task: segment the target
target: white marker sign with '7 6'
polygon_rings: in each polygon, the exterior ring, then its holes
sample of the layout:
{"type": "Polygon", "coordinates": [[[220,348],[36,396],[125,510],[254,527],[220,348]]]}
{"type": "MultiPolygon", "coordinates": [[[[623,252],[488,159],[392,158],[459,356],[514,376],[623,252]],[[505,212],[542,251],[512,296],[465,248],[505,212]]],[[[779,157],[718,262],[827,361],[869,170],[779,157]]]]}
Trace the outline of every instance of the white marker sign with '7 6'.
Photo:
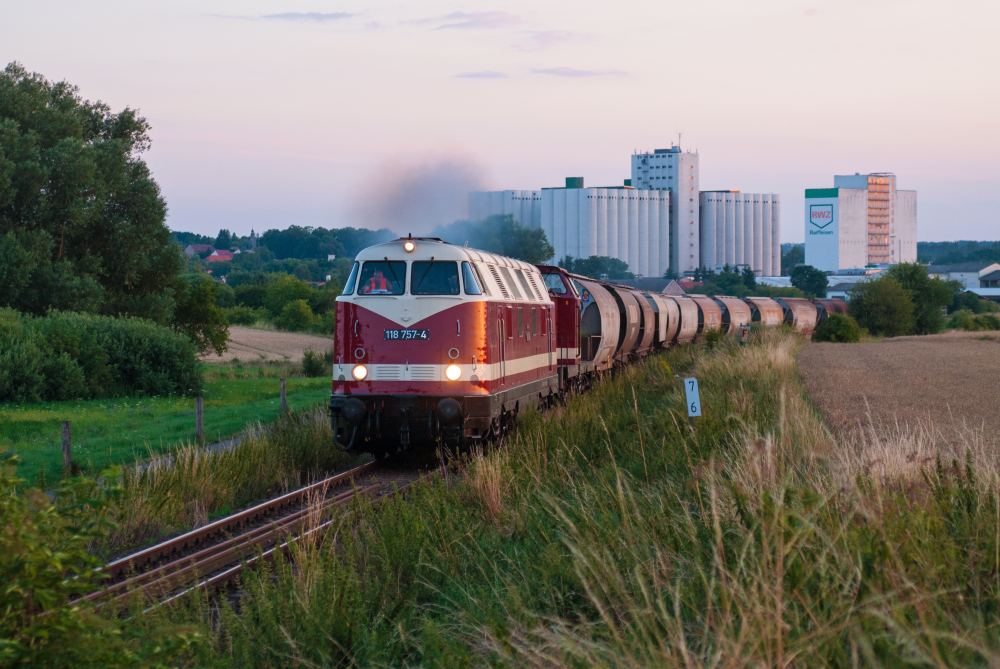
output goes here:
{"type": "Polygon", "coordinates": [[[689,417],[699,417],[702,415],[701,410],[698,383],[696,378],[689,378],[684,380],[688,413],[689,417]]]}

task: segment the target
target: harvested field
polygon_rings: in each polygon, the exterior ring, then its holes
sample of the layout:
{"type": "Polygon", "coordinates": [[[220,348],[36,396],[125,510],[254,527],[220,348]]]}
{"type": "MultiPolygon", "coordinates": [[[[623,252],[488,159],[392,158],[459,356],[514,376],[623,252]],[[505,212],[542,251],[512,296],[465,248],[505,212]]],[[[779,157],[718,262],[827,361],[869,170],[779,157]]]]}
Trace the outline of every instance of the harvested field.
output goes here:
{"type": "Polygon", "coordinates": [[[296,363],[301,360],[306,349],[311,348],[320,354],[333,347],[333,340],[329,338],[295,333],[260,330],[234,326],[230,330],[229,350],[221,358],[210,351],[202,356],[202,360],[209,362],[228,362],[234,357],[245,362],[265,360],[289,360],[296,363]]]}
{"type": "Polygon", "coordinates": [[[799,352],[799,365],[806,390],[832,429],[842,435],[854,432],[858,426],[878,429],[897,424],[932,426],[941,435],[966,433],[970,430],[993,438],[1000,433],[1000,332],[953,332],[940,335],[888,339],[878,343],[845,344],[806,343],[799,352]]]}

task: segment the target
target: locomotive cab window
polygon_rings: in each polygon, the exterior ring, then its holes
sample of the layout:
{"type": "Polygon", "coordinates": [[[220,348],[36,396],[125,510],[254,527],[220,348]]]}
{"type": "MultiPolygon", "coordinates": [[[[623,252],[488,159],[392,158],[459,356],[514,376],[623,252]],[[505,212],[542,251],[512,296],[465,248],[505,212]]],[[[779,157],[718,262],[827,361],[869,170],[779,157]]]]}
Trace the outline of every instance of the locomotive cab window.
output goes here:
{"type": "Polygon", "coordinates": [[[413,261],[411,269],[411,295],[460,295],[457,263],[449,261],[432,261],[413,261]]]}
{"type": "Polygon", "coordinates": [[[468,295],[481,295],[483,292],[475,274],[469,262],[463,261],[461,265],[465,292],[468,295]]]}
{"type": "Polygon", "coordinates": [[[352,270],[350,274],[341,295],[349,295],[353,293],[355,289],[360,265],[360,263],[356,262],[353,265],[352,270]]]}
{"type": "Polygon", "coordinates": [[[362,267],[358,289],[358,295],[402,295],[405,291],[406,261],[365,261],[362,267]]]}
{"type": "Polygon", "coordinates": [[[543,275],[544,282],[547,288],[558,295],[562,295],[567,294],[568,290],[560,274],[556,273],[552,273],[543,275]]]}

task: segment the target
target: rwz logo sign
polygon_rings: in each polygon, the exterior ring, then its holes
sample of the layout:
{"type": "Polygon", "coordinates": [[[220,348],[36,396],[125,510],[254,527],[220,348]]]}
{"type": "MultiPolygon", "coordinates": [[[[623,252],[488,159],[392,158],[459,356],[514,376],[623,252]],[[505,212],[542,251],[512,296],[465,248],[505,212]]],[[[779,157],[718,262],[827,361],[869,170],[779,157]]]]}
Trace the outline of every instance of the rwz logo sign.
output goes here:
{"type": "Polygon", "coordinates": [[[818,204],[816,205],[810,205],[810,223],[817,228],[822,229],[826,227],[832,223],[833,204],[818,204]]]}

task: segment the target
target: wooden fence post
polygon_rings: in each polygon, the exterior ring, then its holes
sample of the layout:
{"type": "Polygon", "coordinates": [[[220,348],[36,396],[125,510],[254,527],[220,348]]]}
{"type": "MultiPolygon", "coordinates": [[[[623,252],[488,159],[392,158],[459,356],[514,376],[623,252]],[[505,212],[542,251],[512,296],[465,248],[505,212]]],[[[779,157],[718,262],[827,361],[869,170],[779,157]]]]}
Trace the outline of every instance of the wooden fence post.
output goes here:
{"type": "Polygon", "coordinates": [[[280,381],[280,394],[281,408],[282,412],[287,412],[288,409],[286,395],[286,379],[282,378],[280,381]]]}
{"type": "Polygon", "coordinates": [[[204,440],[203,423],[203,397],[196,397],[196,432],[198,440],[204,440]]]}
{"type": "Polygon", "coordinates": [[[71,465],[71,421],[62,421],[62,450],[64,462],[64,467],[68,469],[71,465]]]}

